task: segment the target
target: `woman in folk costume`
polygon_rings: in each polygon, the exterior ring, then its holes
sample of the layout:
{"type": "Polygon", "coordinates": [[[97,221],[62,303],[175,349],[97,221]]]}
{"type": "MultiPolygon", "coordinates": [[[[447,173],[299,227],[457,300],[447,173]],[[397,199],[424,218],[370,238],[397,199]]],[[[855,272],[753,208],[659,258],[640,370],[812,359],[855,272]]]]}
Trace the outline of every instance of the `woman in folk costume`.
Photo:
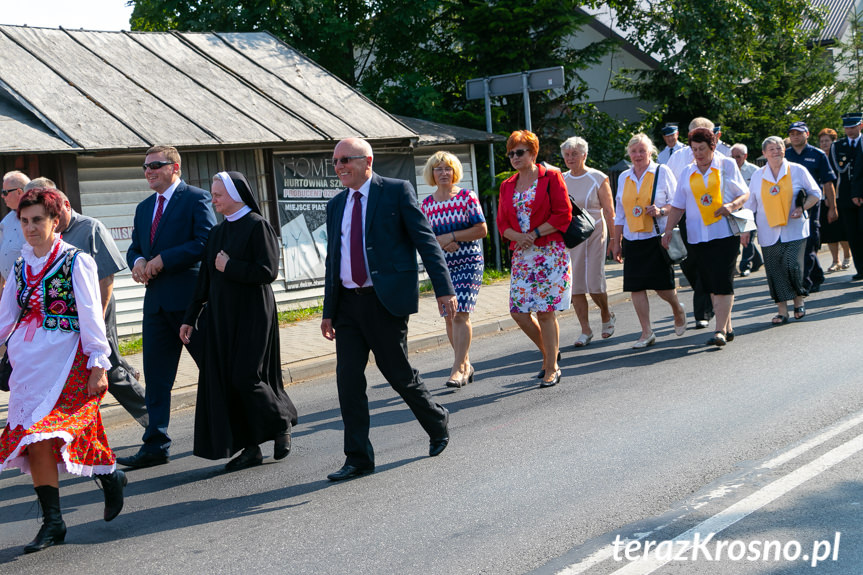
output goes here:
{"type": "Polygon", "coordinates": [[[215,211],[225,216],[225,220],[210,230],[196,290],[178,335],[187,344],[200,314],[205,324],[205,357],[199,377],[193,451],[196,456],[214,460],[231,457],[242,449],[241,454],[226,464],[226,471],[235,471],[261,464],[263,457],[259,444],[274,440],[274,458],[278,460],[287,456],[291,448],[291,428],[297,421],[297,410],[284,390],[281,368],[279,334],[276,306],[271,284],[277,277],[280,249],[276,234],[261,212],[245,177],[240,172],[221,172],[214,176],[211,192],[215,211]]]}
{"type": "Polygon", "coordinates": [[[733,281],[736,261],[740,250],[740,238],[734,234],[726,217],[743,206],[749,195],[748,188],[734,160],[729,157],[714,155],[717,140],[712,130],[705,128],[695,128],[688,136],[695,161],[684,169],[678,182],[662,241],[663,247],[668,247],[673,229],[685,212],[688,241],[695,254],[697,262],[697,272],[707,292],[711,297],[716,319],[715,334],[706,343],[720,347],[735,338],[730,317],[734,300],[733,281]]]}
{"type": "Polygon", "coordinates": [[[111,522],[123,508],[123,490],[127,480],[123,472],[115,469],[115,456],[108,444],[99,411],[100,402],[107,388],[106,369],[110,368],[96,265],[91,257],[61,240],[56,232],[63,203],[56,190],[39,188],[28,191],[21,199],[17,211],[26,242],[0,299],[0,338],[8,338],[8,356],[13,369],[9,382],[10,391],[7,424],[0,438],[0,470],[16,467],[31,475],[43,514],[43,523],[35,539],[24,548],[26,554],[63,542],[67,531],[60,509],[59,490],[59,471],[85,476],[94,476],[101,482],[105,498],[104,520],[111,522]],[[19,322],[22,307],[27,309],[19,322]]]}
{"type": "Polygon", "coordinates": [[[674,317],[674,331],[677,336],[682,336],[686,329],[686,315],[675,288],[673,267],[660,242],[660,230],[667,216],[676,184],[673,174],[668,167],[651,161],[656,150],[651,140],[644,134],[635,134],[628,143],[627,150],[633,166],[619,176],[617,204],[615,212],[615,230],[612,248],[614,258],[624,263],[624,291],[632,292],[632,299],[641,327],[641,336],[631,348],[640,349],[653,345],[657,340],[651,326],[649,303],[647,289],[655,290],[658,296],[669,304],[674,317]]]}
{"type": "MultiPolygon", "coordinates": [[[[805,315],[803,299],[807,294],[803,281],[804,257],[806,242],[810,232],[810,224],[806,210],[818,203],[822,195],[819,187],[809,172],[803,165],[786,161],[784,141],[780,137],[772,136],[763,141],[762,151],[769,162],[754,173],[750,183],[750,196],[745,206],[755,213],[759,240],[762,250],[770,294],[777,305],[777,314],[772,320],[773,325],[780,325],[788,322],[787,300],[794,300],[794,319],[802,319],[805,315]]],[[[749,242],[749,233],[741,235],[741,242],[745,245],[749,242]]]]}

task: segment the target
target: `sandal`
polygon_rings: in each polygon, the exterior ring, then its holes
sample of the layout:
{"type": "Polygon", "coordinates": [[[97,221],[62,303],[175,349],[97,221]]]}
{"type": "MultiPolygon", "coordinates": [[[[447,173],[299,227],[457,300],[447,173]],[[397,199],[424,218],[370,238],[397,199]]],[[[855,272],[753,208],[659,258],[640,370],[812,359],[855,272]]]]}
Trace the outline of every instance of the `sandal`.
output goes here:
{"type": "Polygon", "coordinates": [[[772,324],[775,325],[783,325],[788,323],[789,319],[790,318],[786,315],[777,314],[777,315],[772,318],[772,324]]]}
{"type": "Polygon", "coordinates": [[[726,345],[727,341],[725,334],[721,331],[717,331],[712,338],[710,338],[707,342],[708,345],[714,345],[718,347],[722,347],[726,345]]]}
{"type": "Polygon", "coordinates": [[[842,270],[846,270],[850,268],[851,264],[851,259],[849,258],[845,258],[847,259],[844,259],[842,264],[841,267],[842,270]]]}
{"type": "Polygon", "coordinates": [[[601,335],[603,339],[611,338],[615,331],[615,326],[616,318],[614,313],[612,311],[611,315],[610,320],[602,323],[602,330],[601,335]]]}
{"type": "Polygon", "coordinates": [[[593,338],[593,334],[586,334],[582,333],[577,339],[574,344],[574,347],[578,348],[585,347],[590,344],[593,338]]]}
{"type": "Polygon", "coordinates": [[[795,320],[800,320],[804,318],[806,314],[805,306],[801,305],[802,306],[796,307],[794,308],[794,312],[795,320]]]}
{"type": "Polygon", "coordinates": [[[834,262],[831,266],[826,269],[827,273],[833,273],[839,271],[843,269],[841,264],[837,261],[838,262],[834,262]]]}

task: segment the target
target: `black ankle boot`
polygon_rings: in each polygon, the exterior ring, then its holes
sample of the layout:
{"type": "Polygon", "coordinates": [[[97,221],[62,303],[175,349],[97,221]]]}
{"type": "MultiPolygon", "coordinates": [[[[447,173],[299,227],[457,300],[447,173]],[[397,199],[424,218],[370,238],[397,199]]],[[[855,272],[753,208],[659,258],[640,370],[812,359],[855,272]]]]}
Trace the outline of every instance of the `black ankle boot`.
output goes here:
{"type": "Polygon", "coordinates": [[[124,497],[123,492],[128,480],[124,472],[120,470],[116,470],[110,474],[96,476],[101,484],[104,494],[105,503],[104,512],[104,519],[107,523],[118,516],[122,509],[124,504],[124,497]]]}
{"type": "Polygon", "coordinates": [[[24,549],[24,553],[31,553],[40,551],[50,546],[63,543],[66,535],[66,527],[60,509],[59,488],[51,486],[37,486],[35,490],[42,508],[43,522],[41,527],[34,540],[29,543],[24,549]]]}
{"type": "Polygon", "coordinates": [[[289,421],[287,429],[275,438],[274,447],[274,459],[280,460],[288,456],[291,450],[291,431],[292,427],[289,421]]]}

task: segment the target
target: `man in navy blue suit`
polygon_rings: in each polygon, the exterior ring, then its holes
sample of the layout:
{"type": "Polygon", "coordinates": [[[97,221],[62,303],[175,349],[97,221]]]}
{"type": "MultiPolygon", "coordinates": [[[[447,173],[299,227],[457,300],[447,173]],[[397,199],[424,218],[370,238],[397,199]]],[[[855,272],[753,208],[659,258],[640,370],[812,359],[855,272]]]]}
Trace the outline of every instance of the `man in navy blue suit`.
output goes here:
{"type": "MultiPolygon", "coordinates": [[[[143,314],[143,350],[146,403],[149,419],[143,438],[143,445],[134,456],[117,458],[118,463],[135,469],[168,463],[171,440],[167,433],[170,413],[171,391],[175,380],[183,345],[179,337],[184,313],[190,302],[195,288],[206,241],[210,230],[216,223],[210,204],[210,194],[202,189],[190,186],[181,180],[180,156],[176,148],[169,146],[156,146],[148,150],[144,165],[144,173],[150,188],[157,193],[143,200],[136,208],[132,240],[127,252],[127,261],[135,281],[146,286],[143,314]]],[[[203,338],[193,336],[186,348],[200,366],[203,338]]]]}
{"type": "Polygon", "coordinates": [[[410,365],[407,354],[407,327],[409,315],[418,311],[418,251],[432,283],[440,311],[454,317],[456,310],[456,299],[444,256],[427,220],[417,205],[413,187],[407,181],[381,177],[372,171],[373,152],[369,143],[361,139],[349,138],[338,143],[334,151],[333,163],[336,173],[345,189],[327,203],[327,250],[322,329],[323,337],[336,342],[338,395],[344,427],[344,450],[347,460],[342,468],[327,477],[333,482],[370,473],[374,470],[374,453],[369,439],[370,421],[365,373],[370,351],[374,353],[377,366],[394,390],[399,393],[430,438],[429,456],[438,456],[449,443],[448,411],[433,400],[417,371],[410,365]]]}

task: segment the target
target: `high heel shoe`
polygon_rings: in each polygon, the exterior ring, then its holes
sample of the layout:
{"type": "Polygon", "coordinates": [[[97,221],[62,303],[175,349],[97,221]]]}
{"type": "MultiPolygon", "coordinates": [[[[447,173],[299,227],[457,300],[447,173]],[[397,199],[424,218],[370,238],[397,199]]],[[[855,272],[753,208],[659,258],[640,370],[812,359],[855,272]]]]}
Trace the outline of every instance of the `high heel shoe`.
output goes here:
{"type": "Polygon", "coordinates": [[[549,381],[542,380],[538,387],[545,388],[554,386],[560,382],[561,376],[561,371],[559,368],[555,373],[553,378],[549,381]]]}
{"type": "MultiPolygon", "coordinates": [[[[538,379],[544,379],[546,373],[544,368],[537,373],[535,377],[538,379]]],[[[557,356],[558,363],[561,359],[561,355],[560,351],[558,351],[557,356]]]]}

